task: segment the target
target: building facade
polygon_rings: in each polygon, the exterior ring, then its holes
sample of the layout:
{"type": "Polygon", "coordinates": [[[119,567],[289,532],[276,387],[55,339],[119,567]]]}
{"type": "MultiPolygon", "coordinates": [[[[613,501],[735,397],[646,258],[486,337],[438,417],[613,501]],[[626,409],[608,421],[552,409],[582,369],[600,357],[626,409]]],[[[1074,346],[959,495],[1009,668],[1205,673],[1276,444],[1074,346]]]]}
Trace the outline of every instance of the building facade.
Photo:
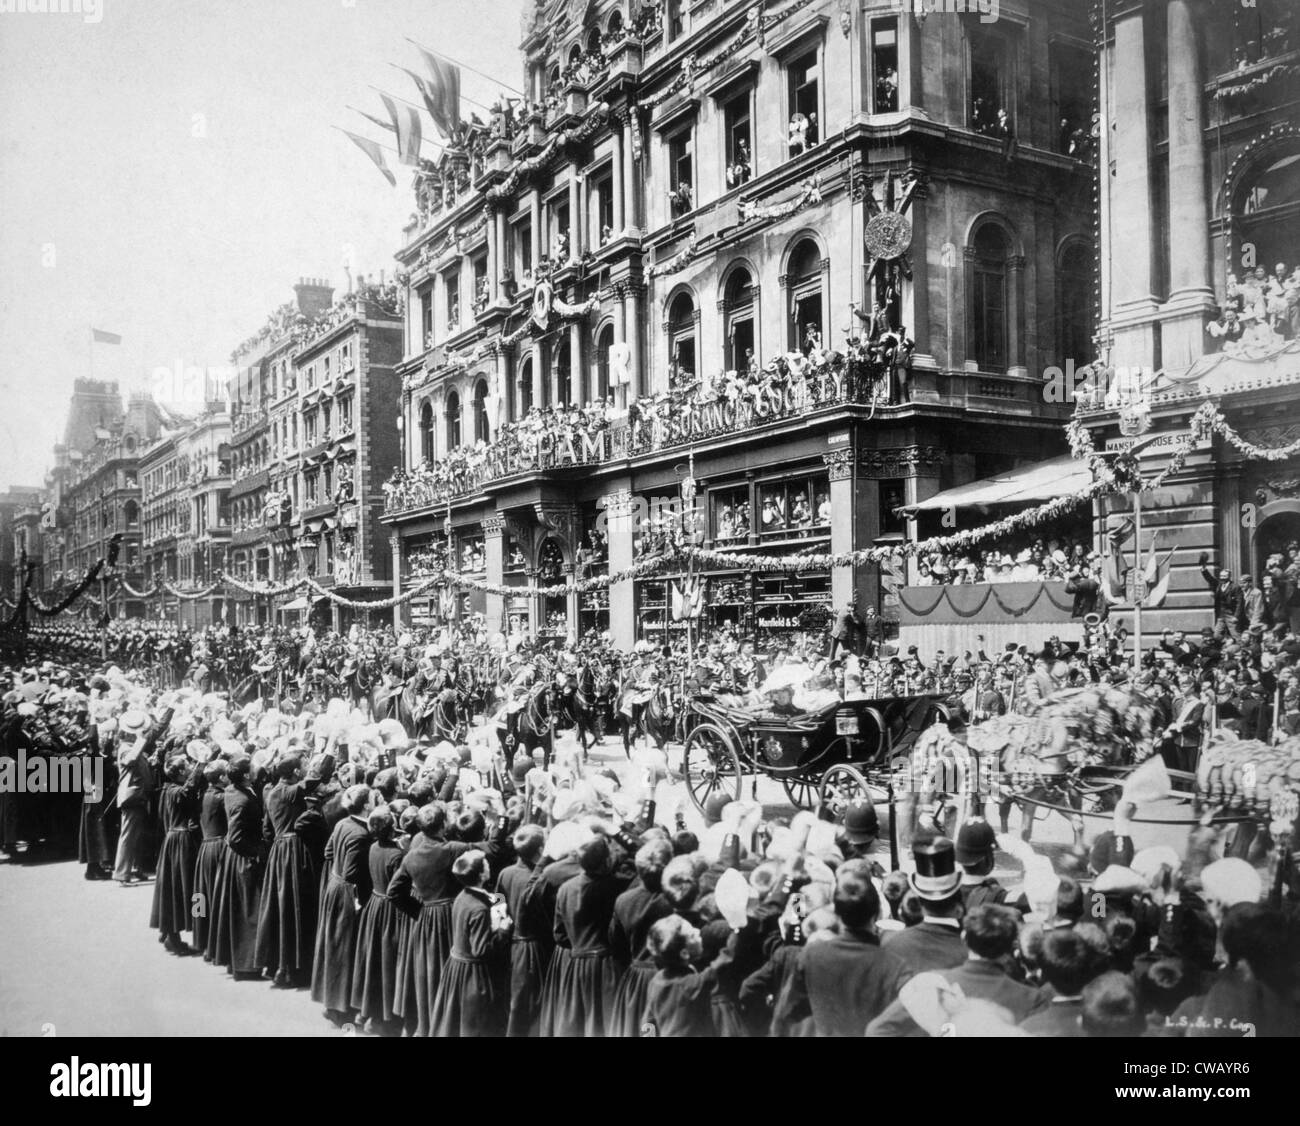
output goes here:
{"type": "MultiPolygon", "coordinates": [[[[59,501],[55,563],[47,562],[44,575],[49,598],[80,581],[97,561],[108,556],[113,536],[121,535],[115,576],[136,590],[143,590],[143,494],[140,477],[140,456],[158,437],[165,419],[160,408],[147,393],[131,393],[124,410],[115,383],[77,380],[68,423],[70,441],[56,449],[59,501]],[[85,421],[93,414],[96,424],[83,433],[85,421]]],[[[105,583],[108,613],[114,618],[144,617],[147,611],[144,601],[128,594],[122,585],[111,578],[105,583]]],[[[79,604],[82,614],[94,617],[99,611],[88,598],[79,604]]]]}
{"type": "MultiPolygon", "coordinates": [[[[437,551],[501,592],[460,594],[454,607],[414,603],[415,619],[483,611],[491,628],[560,633],[609,628],[620,645],[673,632],[666,581],[617,582],[609,591],[555,598],[512,596],[507,588],[625,570],[674,523],[708,546],[757,555],[852,549],[897,542],[918,528],[897,510],[951,486],[1062,452],[1062,405],[1047,401],[1042,372],[1068,354],[1091,360],[1093,55],[1086,11],[1067,3],[1002,4],[995,24],[973,12],[917,15],[893,3],[828,0],[661,5],[596,2],[582,9],[548,0],[528,12],[522,47],[528,103],[499,111],[469,145],[423,167],[416,185],[420,214],[399,254],[407,308],[402,410],[406,477],[392,488],[388,509],[408,579],[437,551]]],[[[825,613],[854,593],[886,610],[906,575],[889,569],[710,574],[705,616],[769,638],[792,628],[809,605],[825,613]]]]}
{"type": "Polygon", "coordinates": [[[214,407],[163,436],[146,451],[139,461],[144,500],[144,572],[152,602],[150,615],[195,629],[226,620],[227,596],[223,588],[204,598],[188,598],[164,590],[153,593],[164,582],[186,595],[208,588],[225,568],[231,535],[230,414],[214,407]]]}
{"type": "MultiPolygon", "coordinates": [[[[12,486],[0,494],[0,595],[13,601],[22,589],[25,576],[21,570],[24,560],[39,567],[41,560],[40,519],[44,490],[39,487],[12,486]]],[[[40,590],[39,576],[33,576],[35,590],[40,590]]]]}
{"type": "MultiPolygon", "coordinates": [[[[1135,0],[1107,5],[1101,60],[1103,166],[1109,169],[1100,194],[1100,340],[1103,365],[1079,405],[1098,448],[1116,451],[1133,444],[1120,430],[1122,411],[1150,418],[1150,433],[1140,437],[1139,463],[1147,477],[1164,469],[1202,402],[1215,402],[1233,431],[1258,448],[1284,447],[1299,438],[1300,322],[1300,15],[1293,4],[1263,0],[1249,4],[1208,5],[1189,0],[1135,0]]],[[[1261,579],[1270,556],[1300,538],[1300,461],[1248,458],[1220,435],[1203,435],[1167,486],[1143,498],[1141,553],[1173,551],[1169,595],[1142,617],[1143,633],[1200,629],[1212,622],[1211,595],[1200,568],[1202,553],[1217,567],[1261,579]]],[[[1099,540],[1133,520],[1133,498],[1115,496],[1097,511],[1099,540]]]]}

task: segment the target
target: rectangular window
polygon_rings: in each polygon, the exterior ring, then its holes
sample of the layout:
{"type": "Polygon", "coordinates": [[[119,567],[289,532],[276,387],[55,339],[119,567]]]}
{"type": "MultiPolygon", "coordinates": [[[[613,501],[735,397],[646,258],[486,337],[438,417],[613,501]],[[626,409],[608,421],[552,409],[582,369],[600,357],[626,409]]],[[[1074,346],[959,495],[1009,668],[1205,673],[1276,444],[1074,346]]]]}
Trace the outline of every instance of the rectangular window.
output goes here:
{"type": "Polygon", "coordinates": [[[595,233],[598,246],[605,246],[614,236],[614,186],[612,174],[606,171],[596,179],[593,191],[597,226],[595,233]]]}
{"type": "Polygon", "coordinates": [[[975,317],[973,347],[975,360],[980,368],[987,371],[1005,371],[1007,365],[1006,342],[1006,272],[996,264],[977,262],[974,271],[974,313],[975,317]]]}
{"type": "Polygon", "coordinates": [[[433,285],[429,283],[421,288],[418,292],[421,314],[421,341],[422,349],[426,350],[433,345],[433,285]]]}
{"type": "Polygon", "coordinates": [[[693,145],[693,129],[686,128],[671,136],[667,142],[669,196],[673,216],[688,213],[694,206],[693,145]]]}
{"type": "Polygon", "coordinates": [[[530,278],[533,266],[532,257],[531,230],[531,221],[526,219],[514,224],[514,257],[516,278],[521,282],[526,278],[530,278]]]}
{"type": "Polygon", "coordinates": [[[743,543],[748,539],[751,528],[748,486],[710,491],[712,539],[718,544],[743,543]]]}
{"type": "Polygon", "coordinates": [[[818,51],[813,50],[791,62],[788,67],[789,91],[789,133],[790,155],[795,155],[818,143],[820,118],[818,51]]]}
{"type": "Polygon", "coordinates": [[[325,384],[329,383],[332,377],[331,356],[327,354],[321,359],[322,369],[322,383],[325,384]]]}
{"type": "Polygon", "coordinates": [[[879,497],[879,526],[881,535],[894,534],[902,534],[906,532],[906,518],[896,511],[905,503],[905,483],[901,478],[878,481],[879,497]]]}
{"type": "Polygon", "coordinates": [[[726,165],[726,184],[728,188],[734,188],[748,181],[753,176],[753,144],[751,110],[751,91],[746,91],[729,100],[724,106],[723,112],[724,128],[724,146],[726,165]]]}
{"type": "Polygon", "coordinates": [[[1011,81],[1008,44],[1002,36],[994,32],[973,29],[969,33],[969,84],[968,125],[975,132],[990,136],[1008,137],[1014,130],[1012,97],[1013,85],[1011,81]]]}
{"type": "Polygon", "coordinates": [[[460,297],[459,276],[455,271],[450,271],[444,275],[445,310],[447,334],[452,335],[460,329],[460,297]]]}
{"type": "Polygon", "coordinates": [[[759,531],[761,539],[790,539],[829,535],[830,525],[829,480],[825,473],[790,480],[782,479],[761,485],[759,491],[759,531]]]}
{"type": "Polygon", "coordinates": [[[1093,94],[1093,65],[1091,57],[1082,50],[1054,44],[1050,55],[1053,133],[1056,152],[1081,158],[1085,157],[1090,149],[1093,94]]]}
{"type": "Polygon", "coordinates": [[[898,112],[899,104],[898,79],[898,28],[896,19],[872,21],[871,30],[872,108],[874,113],[879,114],[898,112]]]}

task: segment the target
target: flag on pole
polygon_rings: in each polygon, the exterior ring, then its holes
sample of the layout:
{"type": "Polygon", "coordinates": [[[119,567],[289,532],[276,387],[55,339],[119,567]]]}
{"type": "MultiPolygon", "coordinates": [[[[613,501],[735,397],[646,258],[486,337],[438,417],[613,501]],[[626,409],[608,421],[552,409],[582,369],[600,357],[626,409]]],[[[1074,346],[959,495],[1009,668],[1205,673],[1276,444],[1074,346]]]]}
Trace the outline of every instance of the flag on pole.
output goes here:
{"type": "Polygon", "coordinates": [[[1159,531],[1152,538],[1145,572],[1148,594],[1144,604],[1149,607],[1157,607],[1162,604],[1167,593],[1171,574],[1170,565],[1175,549],[1171,548],[1161,560],[1156,554],[1156,543],[1159,531]]]}
{"type": "Polygon", "coordinates": [[[411,166],[419,166],[422,134],[419,112],[415,107],[406,105],[399,107],[395,101],[386,94],[380,94],[392,121],[391,129],[397,136],[400,161],[404,164],[411,166]]]}
{"type": "Polygon", "coordinates": [[[345,133],[374,163],[392,187],[396,187],[396,177],[388,167],[381,147],[375,142],[345,130],[339,130],[345,133]]]}
{"type": "Polygon", "coordinates": [[[448,136],[442,112],[441,99],[437,92],[432,89],[430,83],[414,72],[404,67],[398,67],[410,77],[415,84],[427,111],[434,123],[436,129],[445,136],[448,136]]]}
{"type": "Polygon", "coordinates": [[[672,582],[672,618],[676,621],[698,618],[702,615],[704,595],[703,584],[697,577],[680,582],[672,582]]]}
{"type": "Polygon", "coordinates": [[[393,122],[386,122],[364,111],[358,110],[353,107],[349,107],[378,127],[389,132],[396,132],[393,122]]]}
{"type": "Polygon", "coordinates": [[[419,48],[429,75],[427,85],[429,93],[437,107],[437,112],[430,110],[438,127],[449,140],[453,140],[459,131],[460,119],[460,71],[458,67],[439,58],[423,48],[419,48]]]}
{"type": "Polygon", "coordinates": [[[113,345],[120,345],[122,341],[122,337],[118,334],[96,329],[92,327],[92,343],[99,343],[113,345]]]}

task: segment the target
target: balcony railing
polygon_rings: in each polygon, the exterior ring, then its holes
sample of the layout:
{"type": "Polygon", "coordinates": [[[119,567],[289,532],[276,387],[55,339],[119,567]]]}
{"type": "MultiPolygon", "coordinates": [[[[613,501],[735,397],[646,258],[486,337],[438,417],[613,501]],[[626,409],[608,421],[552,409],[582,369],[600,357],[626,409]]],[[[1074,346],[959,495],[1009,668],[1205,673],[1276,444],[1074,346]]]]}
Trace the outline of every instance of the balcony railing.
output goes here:
{"type": "Polygon", "coordinates": [[[757,432],[769,426],[845,405],[880,402],[881,383],[868,364],[849,363],[805,379],[772,380],[749,384],[735,394],[686,400],[672,396],[640,401],[629,410],[627,419],[543,422],[538,416],[510,426],[498,441],[460,448],[433,465],[399,473],[385,487],[387,516],[443,505],[455,499],[481,493],[491,485],[529,474],[611,463],[739,434],[757,432]]]}

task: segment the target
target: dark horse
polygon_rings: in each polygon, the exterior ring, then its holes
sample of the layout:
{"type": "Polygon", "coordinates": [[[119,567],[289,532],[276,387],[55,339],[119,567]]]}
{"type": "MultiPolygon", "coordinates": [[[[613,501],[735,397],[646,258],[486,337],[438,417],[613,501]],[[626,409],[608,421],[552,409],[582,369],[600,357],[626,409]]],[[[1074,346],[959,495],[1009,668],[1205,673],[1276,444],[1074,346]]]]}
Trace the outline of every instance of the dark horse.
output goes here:
{"type": "Polygon", "coordinates": [[[673,691],[670,686],[660,684],[655,687],[649,699],[643,704],[632,703],[618,713],[625,752],[630,759],[631,742],[644,735],[653,740],[657,748],[661,750],[674,732],[677,714],[673,691]]]}
{"type": "Polygon", "coordinates": [[[521,751],[530,756],[538,746],[543,750],[545,768],[549,767],[553,751],[554,720],[556,716],[556,688],[548,678],[531,688],[526,702],[520,710],[508,715],[505,729],[499,734],[508,773],[511,769],[516,751],[521,751]]]}
{"type": "Polygon", "coordinates": [[[417,710],[418,718],[411,733],[414,737],[427,736],[436,741],[446,740],[457,744],[464,736],[468,727],[460,693],[456,688],[448,686],[430,695],[417,710]]]}
{"type": "Polygon", "coordinates": [[[571,725],[576,729],[582,750],[583,762],[587,761],[588,753],[587,735],[590,735],[592,745],[598,745],[603,741],[606,729],[606,716],[611,683],[604,666],[599,666],[599,671],[590,664],[583,664],[577,674],[567,674],[560,702],[560,711],[566,720],[566,726],[571,725]]]}

